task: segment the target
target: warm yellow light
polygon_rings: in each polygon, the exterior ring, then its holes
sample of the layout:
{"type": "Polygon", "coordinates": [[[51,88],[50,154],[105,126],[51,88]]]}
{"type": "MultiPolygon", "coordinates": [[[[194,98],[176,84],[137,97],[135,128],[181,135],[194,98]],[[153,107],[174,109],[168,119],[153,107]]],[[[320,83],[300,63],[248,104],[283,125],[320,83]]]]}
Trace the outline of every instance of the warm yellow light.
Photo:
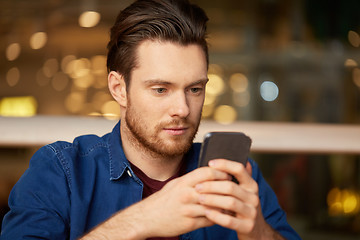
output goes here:
{"type": "Polygon", "coordinates": [[[30,39],[30,45],[32,49],[40,49],[45,46],[45,45],[47,42],[47,34],[44,32],[37,32],[32,35],[30,39]]]}
{"type": "Polygon", "coordinates": [[[360,87],[360,69],[358,68],[354,68],[353,71],[353,81],[355,84],[356,85],[359,87],[360,87]]]}
{"type": "Polygon", "coordinates": [[[61,61],[61,70],[66,73],[70,74],[72,72],[67,72],[67,67],[70,62],[77,59],[76,58],[74,55],[68,55],[64,57],[61,61]]]}
{"type": "Polygon", "coordinates": [[[333,204],[341,201],[341,192],[338,188],[334,188],[330,190],[327,196],[327,202],[329,206],[333,204]]]}
{"type": "Polygon", "coordinates": [[[0,102],[0,114],[1,116],[12,117],[27,117],[32,116],[36,114],[37,106],[37,102],[35,98],[31,96],[26,96],[22,97],[9,97],[3,98],[0,102]]]}
{"type": "Polygon", "coordinates": [[[328,212],[329,210],[329,215],[332,216],[337,216],[342,214],[343,212],[343,207],[341,202],[336,202],[332,204],[329,207],[328,212]]]}
{"type": "Polygon", "coordinates": [[[86,76],[90,73],[91,63],[89,59],[85,58],[80,58],[82,59],[77,59],[72,61],[67,65],[66,72],[68,74],[72,77],[70,78],[82,78],[86,76]]]}
{"type": "Polygon", "coordinates": [[[94,75],[99,76],[106,75],[107,73],[106,60],[107,62],[106,56],[102,55],[98,55],[91,58],[92,72],[94,75]]]}
{"type": "Polygon", "coordinates": [[[9,69],[6,75],[6,80],[9,86],[12,87],[14,86],[19,82],[20,78],[20,72],[18,68],[16,67],[12,67],[14,68],[9,69]]]}
{"type": "Polygon", "coordinates": [[[21,51],[21,47],[19,43],[13,43],[9,45],[6,49],[6,57],[9,61],[13,61],[18,58],[18,55],[19,57],[21,51]]]}
{"type": "Polygon", "coordinates": [[[72,92],[66,97],[65,102],[65,106],[67,110],[73,113],[77,113],[78,112],[84,107],[85,95],[84,93],[80,92],[72,92]]]}
{"type": "Polygon", "coordinates": [[[217,96],[223,93],[225,88],[225,85],[223,80],[219,75],[213,74],[208,74],[209,81],[206,86],[206,93],[210,95],[217,96]]]}
{"type": "Polygon", "coordinates": [[[54,58],[49,58],[51,59],[46,60],[43,66],[43,72],[45,76],[49,78],[54,76],[54,75],[59,69],[59,65],[58,60],[54,58]]]}
{"type": "Polygon", "coordinates": [[[98,76],[95,75],[95,81],[92,85],[92,87],[97,88],[95,89],[100,89],[107,88],[108,84],[107,79],[107,75],[105,74],[106,75],[98,76]]]}
{"type": "Polygon", "coordinates": [[[209,68],[208,70],[209,74],[212,74],[223,75],[224,70],[223,69],[220,65],[216,64],[209,64],[209,68]]]}
{"type": "Polygon", "coordinates": [[[106,101],[108,102],[104,103],[101,109],[101,111],[104,117],[111,119],[114,119],[119,118],[120,114],[120,107],[118,103],[116,101],[112,100],[110,101],[106,101]]]}
{"type": "Polygon", "coordinates": [[[348,34],[348,39],[351,45],[355,47],[359,47],[360,43],[360,38],[358,34],[359,33],[357,33],[354,31],[349,31],[348,34]]]}
{"type": "Polygon", "coordinates": [[[244,74],[240,73],[236,73],[232,75],[231,76],[229,81],[230,87],[234,90],[232,91],[239,92],[244,92],[247,90],[248,84],[248,80],[246,76],[244,74]]]}
{"type": "Polygon", "coordinates": [[[352,215],[356,214],[360,212],[360,196],[357,192],[350,190],[346,190],[348,189],[341,190],[337,188],[332,188],[329,192],[327,196],[327,200],[329,215],[333,216],[346,215],[352,215]]]}
{"type": "Polygon", "coordinates": [[[75,86],[79,88],[86,89],[93,85],[95,81],[95,80],[94,76],[92,74],[88,74],[88,75],[83,76],[85,77],[77,78],[73,79],[73,82],[75,86]]]}
{"type": "Polygon", "coordinates": [[[345,67],[357,67],[358,65],[356,61],[352,59],[347,59],[344,64],[345,67]]]}
{"type": "Polygon", "coordinates": [[[213,114],[214,110],[214,105],[210,104],[212,105],[204,105],[202,111],[202,116],[203,118],[207,118],[211,116],[213,114]]]}
{"type": "Polygon", "coordinates": [[[206,94],[205,97],[204,104],[205,106],[214,104],[216,102],[217,98],[216,96],[208,94],[206,94]]]}
{"type": "Polygon", "coordinates": [[[96,112],[92,112],[88,114],[88,116],[95,117],[101,117],[102,115],[100,113],[96,112]]]}
{"type": "Polygon", "coordinates": [[[93,96],[91,103],[91,104],[94,108],[96,111],[100,111],[105,102],[107,102],[113,99],[111,95],[110,95],[108,91],[97,91],[93,96]]]}
{"type": "Polygon", "coordinates": [[[229,124],[233,123],[236,119],[237,117],[237,113],[233,107],[226,105],[221,105],[216,108],[214,114],[214,120],[222,124],[229,124]]]}
{"type": "Polygon", "coordinates": [[[85,27],[88,28],[96,26],[99,23],[101,16],[98,12],[92,11],[84,11],[79,17],[79,24],[81,27],[85,27]]]}
{"type": "Polygon", "coordinates": [[[358,207],[359,202],[357,200],[356,195],[352,194],[351,194],[345,198],[343,203],[344,213],[347,214],[355,213],[355,211],[358,207]]]}

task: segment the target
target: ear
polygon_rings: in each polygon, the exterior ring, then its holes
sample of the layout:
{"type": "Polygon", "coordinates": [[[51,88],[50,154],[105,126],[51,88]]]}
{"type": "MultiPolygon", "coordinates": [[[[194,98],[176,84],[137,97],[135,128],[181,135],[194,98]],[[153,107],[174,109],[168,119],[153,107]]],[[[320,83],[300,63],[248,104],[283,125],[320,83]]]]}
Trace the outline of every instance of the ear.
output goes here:
{"type": "Polygon", "coordinates": [[[118,102],[121,107],[126,107],[127,103],[127,97],[126,84],[123,76],[120,74],[114,71],[111,71],[108,75],[108,85],[110,92],[114,99],[118,102]]]}

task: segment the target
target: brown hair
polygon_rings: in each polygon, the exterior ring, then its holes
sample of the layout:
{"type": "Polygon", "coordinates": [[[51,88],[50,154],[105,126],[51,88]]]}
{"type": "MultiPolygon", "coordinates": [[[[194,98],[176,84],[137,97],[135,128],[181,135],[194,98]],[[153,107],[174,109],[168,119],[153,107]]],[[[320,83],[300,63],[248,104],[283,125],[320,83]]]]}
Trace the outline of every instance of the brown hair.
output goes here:
{"type": "Polygon", "coordinates": [[[181,45],[198,44],[204,51],[208,64],[208,49],[206,39],[206,24],[208,19],[204,11],[196,5],[192,4],[187,0],[137,0],[118,14],[114,25],[111,29],[110,38],[108,45],[107,67],[108,71],[116,71],[123,75],[128,88],[131,76],[131,72],[136,65],[136,50],[140,43],[145,40],[156,40],[173,42],[181,45]]]}

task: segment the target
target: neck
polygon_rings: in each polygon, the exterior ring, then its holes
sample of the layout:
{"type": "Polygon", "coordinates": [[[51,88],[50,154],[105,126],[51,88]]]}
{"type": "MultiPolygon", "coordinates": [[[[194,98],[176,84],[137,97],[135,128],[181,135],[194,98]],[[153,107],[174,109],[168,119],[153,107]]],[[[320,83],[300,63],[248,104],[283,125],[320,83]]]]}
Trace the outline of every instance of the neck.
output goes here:
{"type": "Polygon", "coordinates": [[[163,181],[167,180],[175,174],[180,166],[182,160],[184,155],[181,155],[169,158],[156,153],[146,148],[134,137],[132,133],[128,128],[125,122],[126,121],[122,121],[120,127],[121,138],[124,152],[126,157],[129,161],[140,169],[149,177],[156,180],[163,181]]]}

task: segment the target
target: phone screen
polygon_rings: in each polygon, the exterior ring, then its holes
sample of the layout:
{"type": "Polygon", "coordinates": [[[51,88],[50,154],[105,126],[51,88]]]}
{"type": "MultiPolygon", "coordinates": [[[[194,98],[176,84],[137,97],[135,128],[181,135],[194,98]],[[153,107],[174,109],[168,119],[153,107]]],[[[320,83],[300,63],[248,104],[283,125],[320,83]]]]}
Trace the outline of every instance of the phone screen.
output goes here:
{"type": "Polygon", "coordinates": [[[209,132],[205,137],[201,149],[199,161],[199,167],[208,166],[208,162],[213,159],[226,159],[242,163],[246,165],[247,160],[251,145],[252,141],[248,136],[241,132],[209,132]]]}

